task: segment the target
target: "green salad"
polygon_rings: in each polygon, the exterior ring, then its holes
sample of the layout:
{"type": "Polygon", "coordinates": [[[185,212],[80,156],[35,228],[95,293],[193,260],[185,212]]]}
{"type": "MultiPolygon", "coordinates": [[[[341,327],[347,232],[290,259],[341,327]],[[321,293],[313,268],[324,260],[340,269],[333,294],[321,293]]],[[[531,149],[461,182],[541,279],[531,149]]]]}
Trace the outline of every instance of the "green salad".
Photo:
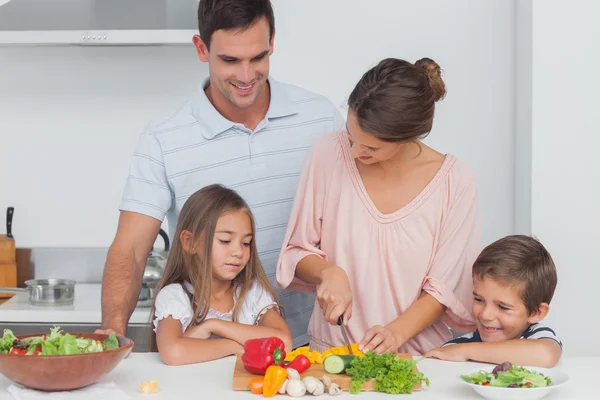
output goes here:
{"type": "Polygon", "coordinates": [[[492,372],[488,372],[481,370],[468,375],[462,375],[461,378],[465,381],[469,383],[485,386],[512,388],[534,388],[545,387],[551,385],[551,379],[540,373],[534,372],[520,366],[514,365],[508,362],[503,363],[503,364],[496,366],[492,372]]]}
{"type": "Polygon", "coordinates": [[[62,332],[60,327],[56,326],[46,335],[17,339],[11,330],[4,329],[3,335],[0,339],[0,353],[6,354],[25,355],[66,355],[92,353],[115,349],[119,347],[119,342],[115,335],[111,333],[105,341],[94,340],[89,338],[85,338],[77,337],[71,334],[62,332]]]}

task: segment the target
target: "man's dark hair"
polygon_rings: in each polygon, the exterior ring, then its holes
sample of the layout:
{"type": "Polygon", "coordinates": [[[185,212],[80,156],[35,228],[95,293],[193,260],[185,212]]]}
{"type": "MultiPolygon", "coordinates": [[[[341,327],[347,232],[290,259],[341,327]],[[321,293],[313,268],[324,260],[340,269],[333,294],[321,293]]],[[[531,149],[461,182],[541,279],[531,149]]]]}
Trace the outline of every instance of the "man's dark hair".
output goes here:
{"type": "Polygon", "coordinates": [[[210,49],[210,44],[213,33],[220,29],[227,30],[245,30],[251,27],[264,17],[268,20],[269,28],[270,40],[273,38],[275,29],[274,14],[270,0],[200,0],[198,8],[198,15],[199,33],[205,45],[210,49]]]}

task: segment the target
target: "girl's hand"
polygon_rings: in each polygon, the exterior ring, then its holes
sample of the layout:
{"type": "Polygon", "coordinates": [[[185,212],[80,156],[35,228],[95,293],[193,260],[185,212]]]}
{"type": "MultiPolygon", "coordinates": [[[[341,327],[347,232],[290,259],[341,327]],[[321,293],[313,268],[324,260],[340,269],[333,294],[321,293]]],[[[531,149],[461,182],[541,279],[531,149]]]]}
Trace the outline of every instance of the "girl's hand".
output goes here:
{"type": "Polygon", "coordinates": [[[430,358],[436,358],[447,361],[464,362],[468,361],[469,359],[466,354],[465,347],[461,344],[454,344],[443,347],[431,350],[425,353],[423,357],[430,358]]]}
{"type": "Polygon", "coordinates": [[[185,331],[183,335],[184,337],[200,339],[209,339],[212,334],[212,324],[211,319],[208,319],[197,325],[185,331]]]}
{"type": "Polygon", "coordinates": [[[344,324],[351,318],[352,312],[352,295],[349,281],[345,271],[336,265],[332,265],[321,272],[321,283],[317,288],[316,297],[326,321],[333,325],[337,325],[338,318],[343,315],[344,324]]]}
{"type": "Polygon", "coordinates": [[[392,353],[397,353],[400,346],[401,345],[393,332],[389,328],[377,325],[367,331],[359,344],[359,349],[364,352],[370,351],[374,351],[378,354],[382,354],[387,352],[392,353]]]}

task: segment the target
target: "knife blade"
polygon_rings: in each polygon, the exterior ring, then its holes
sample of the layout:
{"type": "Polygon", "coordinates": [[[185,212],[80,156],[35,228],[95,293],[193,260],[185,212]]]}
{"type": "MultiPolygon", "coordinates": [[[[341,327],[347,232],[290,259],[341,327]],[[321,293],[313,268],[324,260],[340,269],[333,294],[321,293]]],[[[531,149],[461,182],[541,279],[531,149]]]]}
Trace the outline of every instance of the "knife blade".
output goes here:
{"type": "Polygon", "coordinates": [[[343,324],[343,317],[342,315],[338,318],[337,325],[340,326],[342,335],[346,345],[348,349],[350,354],[352,354],[351,343],[347,335],[346,330],[343,324]]]}
{"type": "Polygon", "coordinates": [[[12,220],[14,211],[14,207],[9,207],[7,208],[6,221],[6,236],[9,238],[13,238],[12,231],[12,220]]]}

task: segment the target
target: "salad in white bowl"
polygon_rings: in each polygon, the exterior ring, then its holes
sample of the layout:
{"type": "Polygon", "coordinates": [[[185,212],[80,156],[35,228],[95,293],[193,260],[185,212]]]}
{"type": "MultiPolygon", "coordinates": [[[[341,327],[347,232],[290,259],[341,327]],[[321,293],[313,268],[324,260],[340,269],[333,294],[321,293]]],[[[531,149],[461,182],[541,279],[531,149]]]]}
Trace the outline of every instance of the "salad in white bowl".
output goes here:
{"type": "Polygon", "coordinates": [[[530,400],[542,398],[555,389],[567,383],[569,377],[564,373],[556,369],[547,369],[535,367],[524,367],[505,362],[505,363],[492,367],[477,370],[469,374],[461,375],[459,377],[461,381],[471,387],[480,395],[485,398],[492,399],[499,399],[530,400]]]}

